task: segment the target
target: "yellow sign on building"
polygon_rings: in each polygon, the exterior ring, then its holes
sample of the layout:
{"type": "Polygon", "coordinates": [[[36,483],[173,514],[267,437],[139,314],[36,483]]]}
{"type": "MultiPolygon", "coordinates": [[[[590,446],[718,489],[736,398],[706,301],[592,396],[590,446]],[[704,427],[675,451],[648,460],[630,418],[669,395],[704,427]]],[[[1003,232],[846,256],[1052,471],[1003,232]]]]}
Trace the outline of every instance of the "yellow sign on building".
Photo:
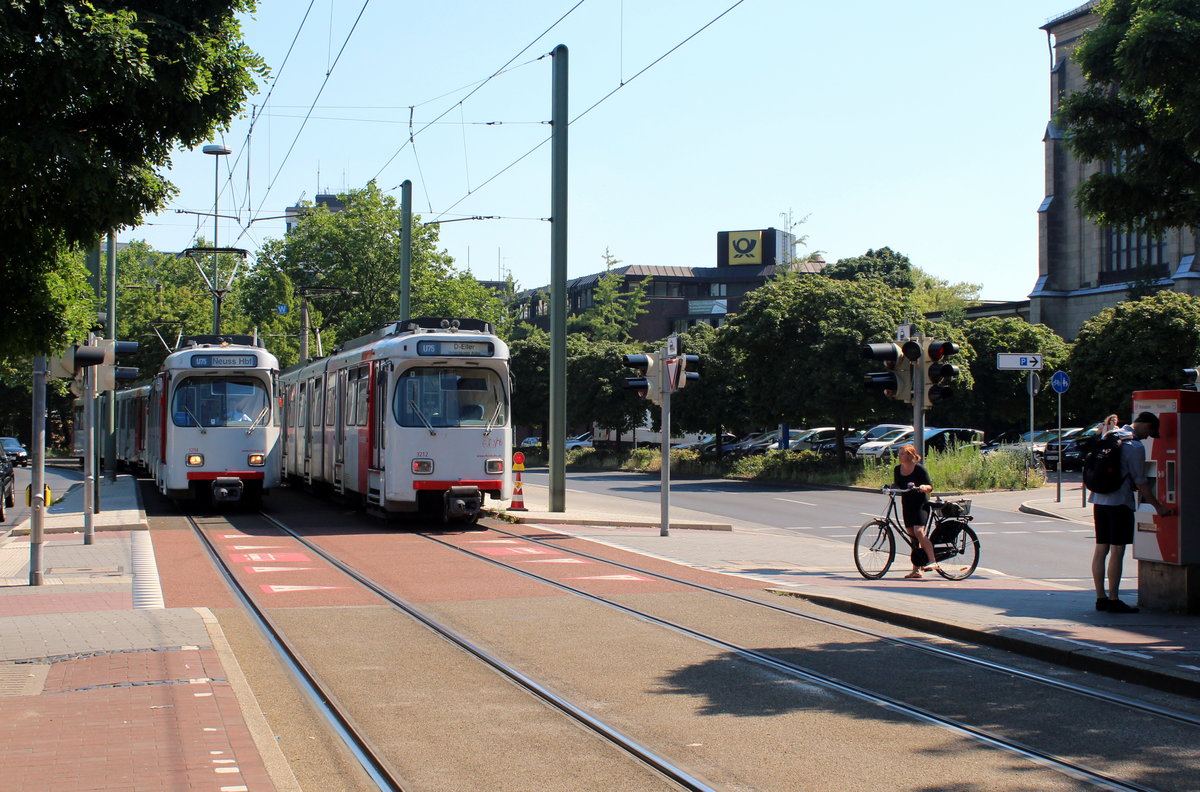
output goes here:
{"type": "Polygon", "coordinates": [[[759,265],[763,264],[762,243],[762,230],[749,231],[729,232],[728,239],[729,248],[728,259],[730,265],[759,265]]]}

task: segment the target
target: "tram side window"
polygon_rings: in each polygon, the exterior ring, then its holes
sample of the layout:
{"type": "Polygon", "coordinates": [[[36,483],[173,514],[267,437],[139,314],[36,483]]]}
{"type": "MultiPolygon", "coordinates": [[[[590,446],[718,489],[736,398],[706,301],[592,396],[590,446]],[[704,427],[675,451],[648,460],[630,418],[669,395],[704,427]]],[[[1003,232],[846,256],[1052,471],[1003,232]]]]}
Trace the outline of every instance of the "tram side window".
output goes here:
{"type": "Polygon", "coordinates": [[[269,400],[266,388],[260,381],[247,377],[188,377],[176,387],[172,404],[172,417],[175,425],[183,427],[194,426],[212,427],[229,426],[248,426],[256,422],[261,426],[269,409],[269,400]]]}
{"type": "Polygon", "coordinates": [[[366,426],[368,417],[368,368],[360,367],[348,372],[345,404],[344,409],[344,422],[346,426],[366,426]]]}
{"type": "Polygon", "coordinates": [[[475,369],[445,369],[418,368],[405,371],[398,377],[393,404],[393,415],[401,426],[453,427],[466,426],[500,426],[507,422],[507,397],[500,378],[494,371],[475,369]]]}

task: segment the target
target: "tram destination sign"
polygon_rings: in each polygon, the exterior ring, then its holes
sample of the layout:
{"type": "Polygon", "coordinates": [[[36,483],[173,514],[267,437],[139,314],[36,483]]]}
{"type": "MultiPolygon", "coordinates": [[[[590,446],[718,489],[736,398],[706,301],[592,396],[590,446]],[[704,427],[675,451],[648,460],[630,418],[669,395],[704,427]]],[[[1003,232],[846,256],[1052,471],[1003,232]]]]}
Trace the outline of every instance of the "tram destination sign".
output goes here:
{"type": "Polygon", "coordinates": [[[493,342],[479,341],[423,340],[417,343],[417,355],[422,356],[449,357],[490,357],[494,355],[494,346],[493,342]]]}
{"type": "Polygon", "coordinates": [[[257,358],[254,354],[244,355],[214,354],[196,354],[191,356],[191,367],[196,368],[254,368],[257,364],[257,358]]]}

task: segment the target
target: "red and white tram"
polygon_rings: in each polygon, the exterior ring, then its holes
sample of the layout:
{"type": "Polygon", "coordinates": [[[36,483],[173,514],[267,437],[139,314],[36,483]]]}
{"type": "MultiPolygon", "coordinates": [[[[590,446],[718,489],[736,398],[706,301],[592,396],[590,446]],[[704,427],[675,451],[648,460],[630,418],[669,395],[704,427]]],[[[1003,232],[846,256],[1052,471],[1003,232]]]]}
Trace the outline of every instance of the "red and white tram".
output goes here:
{"type": "Polygon", "coordinates": [[[283,472],[289,479],[332,488],[336,492],[358,495],[364,503],[389,512],[420,512],[440,514],[446,519],[472,521],[478,517],[484,496],[505,500],[512,495],[511,444],[509,350],[487,322],[469,319],[415,319],[390,323],[375,333],[346,343],[327,357],[291,368],[280,375],[284,407],[283,472]]]}

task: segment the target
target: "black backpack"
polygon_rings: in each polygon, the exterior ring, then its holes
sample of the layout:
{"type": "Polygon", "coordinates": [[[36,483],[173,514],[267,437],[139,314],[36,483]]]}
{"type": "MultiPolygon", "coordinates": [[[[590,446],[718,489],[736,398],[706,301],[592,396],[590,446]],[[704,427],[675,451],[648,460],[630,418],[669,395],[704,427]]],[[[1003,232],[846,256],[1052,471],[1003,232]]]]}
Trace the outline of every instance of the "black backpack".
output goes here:
{"type": "Polygon", "coordinates": [[[1123,441],[1115,432],[1111,432],[1095,443],[1085,456],[1082,465],[1083,484],[1093,492],[1103,494],[1113,493],[1122,486],[1123,480],[1120,449],[1123,441]]]}

